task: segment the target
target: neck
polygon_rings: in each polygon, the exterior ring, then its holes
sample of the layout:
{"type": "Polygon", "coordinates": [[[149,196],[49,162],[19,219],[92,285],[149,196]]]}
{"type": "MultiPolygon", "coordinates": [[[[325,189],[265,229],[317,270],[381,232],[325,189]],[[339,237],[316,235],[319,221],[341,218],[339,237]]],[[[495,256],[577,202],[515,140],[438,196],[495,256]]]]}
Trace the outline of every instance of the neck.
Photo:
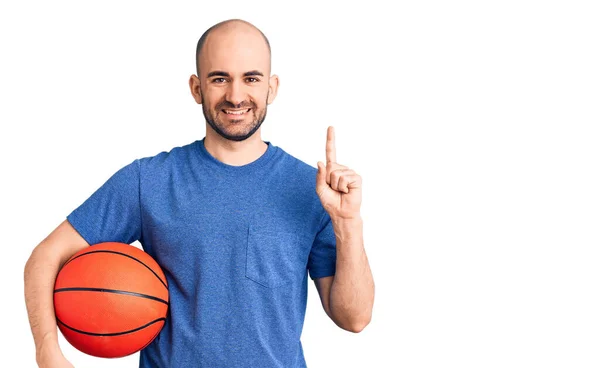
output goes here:
{"type": "Polygon", "coordinates": [[[252,136],[245,140],[240,142],[228,140],[224,138],[215,132],[211,128],[207,126],[206,135],[204,142],[206,150],[215,158],[225,164],[235,166],[240,166],[248,164],[256,160],[262,156],[267,149],[267,144],[261,140],[260,129],[255,132],[252,136]]]}

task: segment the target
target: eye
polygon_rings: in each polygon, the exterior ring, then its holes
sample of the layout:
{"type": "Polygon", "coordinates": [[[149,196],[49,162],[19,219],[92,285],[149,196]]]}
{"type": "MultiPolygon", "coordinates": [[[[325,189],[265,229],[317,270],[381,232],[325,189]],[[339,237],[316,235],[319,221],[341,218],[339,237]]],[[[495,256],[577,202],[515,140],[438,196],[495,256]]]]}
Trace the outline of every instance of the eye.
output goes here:
{"type": "Polygon", "coordinates": [[[259,79],[253,77],[249,77],[245,80],[249,83],[255,83],[259,82],[259,79]]]}
{"type": "Polygon", "coordinates": [[[216,78],[211,81],[214,83],[224,83],[226,81],[225,78],[216,78]]]}

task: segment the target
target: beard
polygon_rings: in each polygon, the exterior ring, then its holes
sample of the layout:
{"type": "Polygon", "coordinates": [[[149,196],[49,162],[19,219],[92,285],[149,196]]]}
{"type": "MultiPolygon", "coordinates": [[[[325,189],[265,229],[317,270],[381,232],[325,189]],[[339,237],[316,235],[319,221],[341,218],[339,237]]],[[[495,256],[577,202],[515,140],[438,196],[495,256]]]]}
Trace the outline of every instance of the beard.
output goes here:
{"type": "Polygon", "coordinates": [[[267,108],[267,104],[265,101],[265,108],[259,111],[254,103],[245,101],[237,105],[237,106],[227,101],[223,101],[217,105],[214,111],[210,111],[208,107],[204,104],[202,104],[203,115],[210,127],[222,137],[228,140],[240,142],[247,139],[253,135],[260,127],[266,118],[267,108]],[[216,115],[224,115],[223,109],[243,109],[241,108],[251,109],[252,117],[251,122],[242,122],[247,118],[236,120],[232,120],[225,122],[216,115]],[[228,132],[227,128],[232,125],[240,125],[238,132],[228,132]]]}

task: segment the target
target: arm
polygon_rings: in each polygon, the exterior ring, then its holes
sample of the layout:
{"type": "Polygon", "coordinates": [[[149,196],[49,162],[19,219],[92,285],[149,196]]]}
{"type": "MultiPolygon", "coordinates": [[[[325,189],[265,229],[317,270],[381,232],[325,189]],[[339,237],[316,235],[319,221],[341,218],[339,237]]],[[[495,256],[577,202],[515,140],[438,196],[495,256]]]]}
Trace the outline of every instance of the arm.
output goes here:
{"type": "Polygon", "coordinates": [[[34,249],[25,266],[24,275],[25,300],[30,324],[36,348],[36,361],[40,367],[73,367],[70,363],[65,359],[58,344],[57,326],[54,313],[53,296],[54,283],[60,267],[74,254],[89,245],[70,224],[66,219],[46,238],[34,249]]]}
{"type": "Polygon", "coordinates": [[[334,276],[316,279],[315,283],[324,309],[327,314],[339,327],[352,332],[360,332],[368,325],[371,319],[374,297],[374,282],[366,253],[363,246],[362,231],[362,219],[347,221],[332,221],[336,237],[337,258],[336,263],[336,272],[334,276]]]}
{"type": "Polygon", "coordinates": [[[373,278],[363,243],[363,223],[360,214],[360,207],[362,196],[362,178],[352,170],[336,163],[333,127],[328,129],[326,150],[327,162],[326,166],[319,162],[318,167],[316,189],[323,206],[330,216],[336,240],[336,272],[334,276],[316,279],[315,283],[324,309],[327,314],[337,325],[346,330],[354,332],[361,332],[370,321],[374,302],[374,283],[373,278]]]}

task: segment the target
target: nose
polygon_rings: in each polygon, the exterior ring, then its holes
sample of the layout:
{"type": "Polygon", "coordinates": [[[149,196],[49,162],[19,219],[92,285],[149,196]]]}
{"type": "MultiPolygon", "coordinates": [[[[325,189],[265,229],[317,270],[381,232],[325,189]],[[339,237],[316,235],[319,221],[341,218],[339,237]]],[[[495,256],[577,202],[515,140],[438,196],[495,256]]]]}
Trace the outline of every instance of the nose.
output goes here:
{"type": "Polygon", "coordinates": [[[246,95],[243,87],[239,81],[235,81],[229,84],[225,98],[226,97],[227,101],[231,103],[236,107],[240,105],[245,99],[246,95]]]}

